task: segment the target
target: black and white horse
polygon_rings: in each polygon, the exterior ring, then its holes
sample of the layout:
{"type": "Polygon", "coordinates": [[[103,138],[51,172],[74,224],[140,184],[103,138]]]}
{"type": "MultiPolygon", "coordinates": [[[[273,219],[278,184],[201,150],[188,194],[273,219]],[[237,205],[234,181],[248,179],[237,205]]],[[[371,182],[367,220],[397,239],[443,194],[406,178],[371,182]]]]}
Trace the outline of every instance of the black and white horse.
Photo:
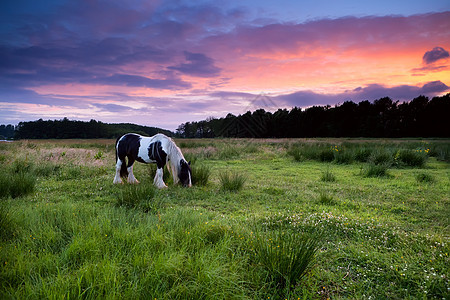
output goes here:
{"type": "Polygon", "coordinates": [[[192,172],[189,164],[185,159],[181,151],[172,139],[163,134],[157,134],[151,137],[147,137],[132,133],[128,133],[117,139],[115,147],[116,151],[116,171],[113,184],[123,183],[121,177],[126,177],[128,183],[139,183],[133,173],[133,165],[135,161],[146,163],[156,163],[157,169],[154,181],[154,185],[159,188],[163,188],[167,187],[163,180],[163,167],[168,164],[167,168],[172,175],[174,184],[180,183],[184,186],[192,186],[192,172]],[[128,159],[127,165],[125,159],[128,159]]]}

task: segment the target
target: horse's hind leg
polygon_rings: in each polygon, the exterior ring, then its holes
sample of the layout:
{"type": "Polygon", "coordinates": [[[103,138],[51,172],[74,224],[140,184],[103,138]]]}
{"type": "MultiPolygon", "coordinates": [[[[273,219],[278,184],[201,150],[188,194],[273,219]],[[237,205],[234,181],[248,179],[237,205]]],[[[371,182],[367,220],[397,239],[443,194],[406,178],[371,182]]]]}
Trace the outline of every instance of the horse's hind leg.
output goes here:
{"type": "Polygon", "coordinates": [[[163,178],[163,168],[157,168],[156,173],[154,180],[154,184],[157,188],[161,189],[163,188],[167,188],[167,185],[164,183],[163,178]]]}
{"type": "Polygon", "coordinates": [[[128,166],[127,167],[128,175],[127,182],[131,184],[138,184],[139,182],[135,177],[133,173],[133,166],[134,160],[133,160],[129,158],[128,166]]]}

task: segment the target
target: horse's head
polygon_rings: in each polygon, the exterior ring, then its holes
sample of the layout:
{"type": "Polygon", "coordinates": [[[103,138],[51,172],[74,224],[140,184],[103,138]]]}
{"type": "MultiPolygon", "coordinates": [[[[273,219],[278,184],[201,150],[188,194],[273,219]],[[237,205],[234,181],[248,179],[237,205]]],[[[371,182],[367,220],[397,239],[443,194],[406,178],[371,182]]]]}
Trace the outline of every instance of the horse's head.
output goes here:
{"type": "Polygon", "coordinates": [[[180,161],[180,171],[178,175],[180,182],[183,186],[191,187],[192,185],[192,171],[190,166],[190,162],[186,162],[186,160],[182,159],[180,161]]]}

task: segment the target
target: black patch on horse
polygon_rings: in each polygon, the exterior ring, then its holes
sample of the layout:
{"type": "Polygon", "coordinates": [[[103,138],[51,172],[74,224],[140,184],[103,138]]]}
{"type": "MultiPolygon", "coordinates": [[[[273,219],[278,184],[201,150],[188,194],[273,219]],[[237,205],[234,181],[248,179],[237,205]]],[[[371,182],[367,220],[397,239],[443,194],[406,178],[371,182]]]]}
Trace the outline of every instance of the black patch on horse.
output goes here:
{"type": "Polygon", "coordinates": [[[140,145],[140,136],[133,134],[127,134],[120,138],[116,142],[116,146],[117,150],[116,155],[122,162],[120,173],[120,176],[123,177],[129,176],[128,175],[127,167],[133,166],[134,161],[138,159],[138,153],[140,145]],[[127,164],[125,164],[125,157],[129,158],[127,164]]]}
{"type": "Polygon", "coordinates": [[[162,143],[160,141],[156,141],[156,142],[150,144],[148,148],[148,155],[151,160],[156,161],[157,167],[158,169],[163,168],[166,163],[167,154],[166,153],[163,149],[162,147],[162,143]]]}

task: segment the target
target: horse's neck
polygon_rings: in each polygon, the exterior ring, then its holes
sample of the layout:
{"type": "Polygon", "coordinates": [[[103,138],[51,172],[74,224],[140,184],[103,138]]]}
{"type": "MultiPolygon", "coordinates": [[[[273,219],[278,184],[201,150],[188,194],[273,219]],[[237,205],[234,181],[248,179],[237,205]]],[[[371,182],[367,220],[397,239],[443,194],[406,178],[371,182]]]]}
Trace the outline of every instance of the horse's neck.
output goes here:
{"type": "Polygon", "coordinates": [[[178,165],[180,160],[184,158],[179,148],[171,141],[169,141],[169,145],[170,149],[168,155],[170,160],[176,165],[178,165]]]}

